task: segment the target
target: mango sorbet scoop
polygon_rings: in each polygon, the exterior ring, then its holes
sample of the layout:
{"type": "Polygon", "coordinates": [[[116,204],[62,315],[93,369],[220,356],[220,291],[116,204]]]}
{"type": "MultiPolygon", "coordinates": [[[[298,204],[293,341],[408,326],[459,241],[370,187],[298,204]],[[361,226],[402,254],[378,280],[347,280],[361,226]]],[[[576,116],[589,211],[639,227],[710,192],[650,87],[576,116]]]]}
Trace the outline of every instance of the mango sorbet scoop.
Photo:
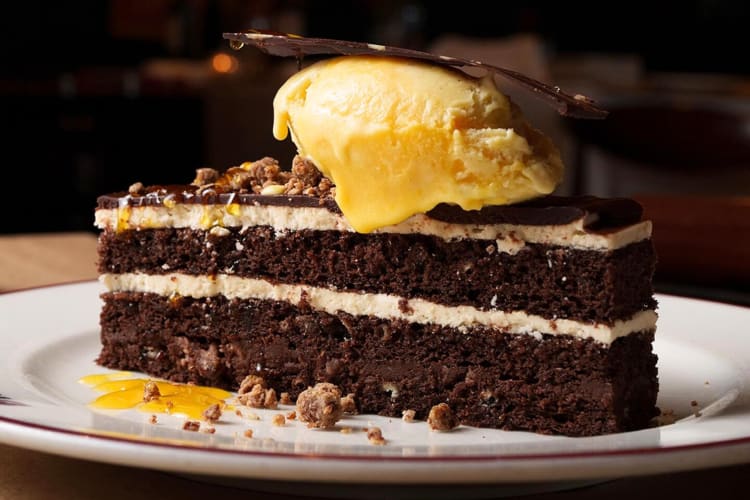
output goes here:
{"type": "Polygon", "coordinates": [[[497,88],[491,75],[476,79],[456,69],[411,59],[366,55],[339,57],[320,61],[294,74],[278,91],[274,100],[274,136],[282,141],[290,134],[301,156],[310,160],[336,184],[336,202],[355,231],[366,233],[387,225],[397,224],[415,214],[426,212],[440,203],[456,204],[466,210],[518,202],[552,192],[561,180],[564,169],[559,153],[549,140],[526,122],[519,109],[497,88]]]}

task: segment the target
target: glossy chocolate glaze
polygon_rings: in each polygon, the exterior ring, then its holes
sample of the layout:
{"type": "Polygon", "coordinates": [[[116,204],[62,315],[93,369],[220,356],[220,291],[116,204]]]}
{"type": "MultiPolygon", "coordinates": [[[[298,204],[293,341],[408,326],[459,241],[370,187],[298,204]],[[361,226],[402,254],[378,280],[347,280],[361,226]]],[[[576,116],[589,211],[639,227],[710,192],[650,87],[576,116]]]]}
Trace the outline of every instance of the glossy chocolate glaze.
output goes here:
{"type": "MultiPolygon", "coordinates": [[[[426,214],[433,219],[456,224],[492,224],[559,225],[571,223],[576,220],[590,218],[595,222],[588,228],[600,231],[640,222],[642,215],[642,208],[635,200],[622,198],[600,198],[592,196],[568,197],[550,195],[511,205],[485,206],[481,210],[467,211],[455,205],[440,204],[426,214]]],[[[339,207],[331,196],[295,195],[264,195],[219,188],[204,189],[194,185],[148,186],[140,195],[132,195],[126,192],[119,192],[100,196],[97,201],[99,209],[111,209],[121,207],[162,206],[165,199],[176,203],[212,205],[217,204],[262,205],[300,207],[317,207],[341,214],[339,207]]]]}
{"type": "Polygon", "coordinates": [[[161,185],[146,187],[143,194],[135,195],[123,191],[104,195],[97,198],[97,208],[110,209],[125,206],[135,207],[154,206],[163,206],[166,199],[178,204],[223,205],[230,204],[305,207],[321,207],[336,213],[341,213],[339,208],[331,196],[320,197],[309,195],[268,195],[256,194],[244,189],[238,190],[223,189],[219,187],[206,190],[194,185],[176,185],[161,185]]]}

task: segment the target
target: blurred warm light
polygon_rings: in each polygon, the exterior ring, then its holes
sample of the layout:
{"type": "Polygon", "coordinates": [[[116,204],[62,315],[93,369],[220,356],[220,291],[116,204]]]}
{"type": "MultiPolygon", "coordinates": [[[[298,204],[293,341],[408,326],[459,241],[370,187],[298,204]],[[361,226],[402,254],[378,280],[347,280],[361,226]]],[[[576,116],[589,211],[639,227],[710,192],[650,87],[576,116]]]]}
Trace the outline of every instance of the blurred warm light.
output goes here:
{"type": "Polygon", "coordinates": [[[214,71],[218,73],[227,74],[235,72],[238,68],[238,61],[236,57],[223,53],[217,53],[212,57],[211,62],[212,67],[214,71]]]}

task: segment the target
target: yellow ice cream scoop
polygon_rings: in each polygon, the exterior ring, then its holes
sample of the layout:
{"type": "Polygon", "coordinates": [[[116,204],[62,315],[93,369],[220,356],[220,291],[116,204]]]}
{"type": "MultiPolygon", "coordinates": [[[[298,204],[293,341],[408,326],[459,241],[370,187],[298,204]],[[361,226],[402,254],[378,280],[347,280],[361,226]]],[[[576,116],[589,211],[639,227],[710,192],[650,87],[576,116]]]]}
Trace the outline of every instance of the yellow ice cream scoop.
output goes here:
{"type": "Polygon", "coordinates": [[[415,214],[428,211],[441,202],[456,204],[469,211],[483,206],[513,203],[552,192],[562,178],[563,166],[558,152],[549,140],[526,122],[519,110],[496,86],[492,77],[474,78],[458,70],[416,60],[377,56],[343,56],[318,62],[294,74],[278,91],[274,100],[274,137],[284,141],[289,131],[299,154],[315,163],[336,185],[336,202],[354,229],[365,233],[387,225],[396,224],[415,214]]]}

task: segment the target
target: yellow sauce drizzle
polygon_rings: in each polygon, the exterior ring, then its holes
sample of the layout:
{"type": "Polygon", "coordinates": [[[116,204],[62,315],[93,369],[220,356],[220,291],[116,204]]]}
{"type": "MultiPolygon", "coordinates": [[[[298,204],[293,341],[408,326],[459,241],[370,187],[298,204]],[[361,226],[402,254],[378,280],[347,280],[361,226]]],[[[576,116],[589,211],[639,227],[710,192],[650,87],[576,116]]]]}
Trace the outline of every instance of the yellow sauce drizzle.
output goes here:
{"type": "Polygon", "coordinates": [[[118,208],[117,215],[116,232],[120,232],[126,230],[130,228],[130,218],[132,211],[131,207],[127,205],[123,205],[118,208]]]}
{"type": "Polygon", "coordinates": [[[230,392],[220,389],[209,387],[168,382],[160,380],[133,377],[131,372],[116,372],[112,373],[86,375],[78,381],[103,394],[90,403],[92,407],[102,409],[135,409],[150,413],[161,413],[173,415],[181,415],[191,419],[201,419],[204,411],[213,404],[218,404],[223,409],[227,408],[226,399],[232,396],[230,392]],[[146,383],[151,381],[155,382],[160,392],[160,397],[144,402],[144,390],[146,383]]]}

